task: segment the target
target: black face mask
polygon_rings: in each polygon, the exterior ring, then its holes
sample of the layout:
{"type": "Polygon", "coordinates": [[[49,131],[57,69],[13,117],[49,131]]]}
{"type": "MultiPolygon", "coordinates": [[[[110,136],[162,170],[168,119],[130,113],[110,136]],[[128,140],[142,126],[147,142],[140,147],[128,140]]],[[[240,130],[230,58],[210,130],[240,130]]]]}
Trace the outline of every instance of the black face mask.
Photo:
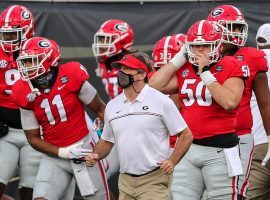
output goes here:
{"type": "Polygon", "coordinates": [[[130,75],[132,74],[127,74],[121,71],[119,71],[118,74],[117,78],[118,84],[120,87],[124,89],[130,86],[135,82],[134,80],[134,76],[138,74],[130,75]]]}

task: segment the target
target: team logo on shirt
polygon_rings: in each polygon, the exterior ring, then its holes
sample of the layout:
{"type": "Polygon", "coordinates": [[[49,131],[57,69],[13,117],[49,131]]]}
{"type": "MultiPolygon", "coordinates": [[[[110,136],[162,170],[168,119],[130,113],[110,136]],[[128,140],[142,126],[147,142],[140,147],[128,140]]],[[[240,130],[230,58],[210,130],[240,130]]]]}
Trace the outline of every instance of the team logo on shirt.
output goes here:
{"type": "Polygon", "coordinates": [[[37,96],[33,93],[29,93],[26,98],[28,98],[26,99],[30,102],[34,102],[34,101],[36,97],[37,96]]]}
{"type": "Polygon", "coordinates": [[[45,92],[46,94],[50,92],[50,89],[48,88],[44,90],[44,94],[45,92]]]}
{"type": "Polygon", "coordinates": [[[148,110],[150,108],[147,106],[143,106],[142,109],[144,110],[148,110]]]}
{"type": "Polygon", "coordinates": [[[8,62],[5,60],[0,60],[0,68],[2,69],[7,67],[8,66],[8,62]]]}
{"type": "Polygon", "coordinates": [[[64,84],[68,82],[68,77],[66,76],[64,76],[60,78],[62,84],[64,84]]]}
{"type": "Polygon", "coordinates": [[[223,70],[223,66],[217,66],[215,69],[216,72],[221,72],[223,70]]]}
{"type": "Polygon", "coordinates": [[[242,55],[237,55],[236,58],[238,60],[244,61],[244,56],[242,55]]]}
{"type": "Polygon", "coordinates": [[[187,69],[183,71],[182,74],[183,79],[184,78],[188,76],[189,72],[189,70],[187,69]]]}

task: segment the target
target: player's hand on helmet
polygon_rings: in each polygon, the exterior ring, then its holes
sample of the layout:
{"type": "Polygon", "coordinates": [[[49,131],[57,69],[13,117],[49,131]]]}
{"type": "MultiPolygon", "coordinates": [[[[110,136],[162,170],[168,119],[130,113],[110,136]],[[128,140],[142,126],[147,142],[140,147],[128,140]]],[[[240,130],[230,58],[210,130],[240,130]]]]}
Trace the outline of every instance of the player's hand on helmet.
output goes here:
{"type": "Polygon", "coordinates": [[[99,159],[99,155],[95,153],[91,153],[87,155],[86,158],[86,165],[90,167],[93,167],[99,159]]]}
{"type": "Polygon", "coordinates": [[[186,52],[186,47],[184,44],[181,49],[169,62],[173,64],[175,68],[175,72],[176,71],[180,68],[185,64],[187,60],[186,61],[186,56],[187,50],[186,52]]]}
{"type": "Polygon", "coordinates": [[[60,157],[66,159],[72,159],[70,160],[78,159],[82,159],[88,154],[92,152],[92,150],[90,149],[83,148],[81,147],[82,143],[81,141],[81,143],[77,143],[73,145],[63,148],[59,148],[58,155],[60,157]]]}
{"type": "Polygon", "coordinates": [[[162,161],[158,163],[160,165],[160,169],[162,169],[163,173],[168,174],[168,175],[172,173],[174,169],[174,164],[172,160],[168,159],[163,161],[162,161]]]}
{"type": "Polygon", "coordinates": [[[266,165],[266,164],[270,159],[270,135],[266,136],[268,137],[268,150],[265,157],[264,158],[261,164],[264,166],[266,165]]]}

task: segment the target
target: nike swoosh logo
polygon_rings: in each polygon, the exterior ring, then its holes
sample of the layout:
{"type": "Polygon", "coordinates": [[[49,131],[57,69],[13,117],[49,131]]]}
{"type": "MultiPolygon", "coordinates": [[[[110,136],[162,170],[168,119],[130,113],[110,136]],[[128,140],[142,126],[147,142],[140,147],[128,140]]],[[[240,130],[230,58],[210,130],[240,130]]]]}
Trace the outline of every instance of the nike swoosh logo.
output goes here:
{"type": "Polygon", "coordinates": [[[65,85],[61,85],[63,86],[58,87],[58,90],[61,90],[64,86],[65,88],[65,85]]]}
{"type": "Polygon", "coordinates": [[[223,149],[219,149],[218,151],[217,149],[217,153],[219,153],[223,151],[223,149]]]}

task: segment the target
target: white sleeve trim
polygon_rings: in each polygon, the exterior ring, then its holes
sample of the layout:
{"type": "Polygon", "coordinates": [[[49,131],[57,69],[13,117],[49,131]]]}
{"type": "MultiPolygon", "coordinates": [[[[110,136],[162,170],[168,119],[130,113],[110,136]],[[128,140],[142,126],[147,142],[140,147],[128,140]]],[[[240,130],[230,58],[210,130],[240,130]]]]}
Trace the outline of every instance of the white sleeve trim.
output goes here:
{"type": "Polygon", "coordinates": [[[22,127],[24,130],[39,129],[40,127],[38,122],[35,116],[33,111],[20,108],[21,118],[22,127]]]}
{"type": "Polygon", "coordinates": [[[97,92],[95,88],[87,81],[85,81],[82,85],[81,89],[78,95],[78,97],[82,103],[83,102],[86,105],[88,105],[94,98],[97,92]]]}

